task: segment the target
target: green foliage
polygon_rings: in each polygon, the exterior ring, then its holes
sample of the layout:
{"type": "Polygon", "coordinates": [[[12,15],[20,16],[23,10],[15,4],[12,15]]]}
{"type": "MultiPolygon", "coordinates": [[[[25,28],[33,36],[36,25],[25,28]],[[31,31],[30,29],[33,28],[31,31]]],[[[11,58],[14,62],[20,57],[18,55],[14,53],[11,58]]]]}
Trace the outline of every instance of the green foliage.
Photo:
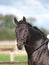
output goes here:
{"type": "Polygon", "coordinates": [[[0,15],[0,27],[3,27],[12,28],[16,26],[12,23],[14,23],[14,15],[4,15],[6,16],[0,15]]]}
{"type": "MultiPolygon", "coordinates": [[[[15,40],[16,39],[15,36],[16,38],[15,34],[15,30],[14,17],[16,16],[13,15],[1,15],[0,13],[0,40],[15,40]]],[[[27,21],[29,21],[32,25],[36,20],[36,19],[32,17],[28,18],[27,17],[27,21]]],[[[43,28],[41,28],[42,31],[47,34],[49,33],[49,31],[48,31],[43,28]]],[[[17,18],[18,17],[16,17],[16,18],[17,18]]]]}
{"type": "Polygon", "coordinates": [[[15,29],[14,19],[14,15],[3,15],[5,16],[1,15],[0,16],[0,40],[12,40],[16,39],[15,36],[15,30],[14,27],[15,29]]]}
{"type": "Polygon", "coordinates": [[[11,29],[5,28],[0,28],[0,40],[15,40],[16,39],[15,36],[15,29],[11,29]]]}

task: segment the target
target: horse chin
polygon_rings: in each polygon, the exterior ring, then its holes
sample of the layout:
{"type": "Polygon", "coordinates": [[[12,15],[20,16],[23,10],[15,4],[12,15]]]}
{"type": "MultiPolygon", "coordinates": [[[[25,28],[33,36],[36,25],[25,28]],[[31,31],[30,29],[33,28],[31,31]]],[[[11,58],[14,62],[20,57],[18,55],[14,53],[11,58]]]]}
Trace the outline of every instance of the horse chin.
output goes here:
{"type": "Polygon", "coordinates": [[[19,50],[22,50],[22,47],[18,47],[19,50]]]}
{"type": "Polygon", "coordinates": [[[18,45],[17,43],[17,47],[20,51],[21,50],[23,49],[23,45],[18,45]]]}

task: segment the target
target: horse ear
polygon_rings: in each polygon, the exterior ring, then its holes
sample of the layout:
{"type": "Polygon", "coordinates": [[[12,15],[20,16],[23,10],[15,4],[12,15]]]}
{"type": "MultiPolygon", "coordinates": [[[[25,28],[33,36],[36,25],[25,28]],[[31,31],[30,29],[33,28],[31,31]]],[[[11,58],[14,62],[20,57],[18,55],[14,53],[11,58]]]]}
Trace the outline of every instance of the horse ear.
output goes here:
{"type": "Polygon", "coordinates": [[[23,21],[26,22],[26,19],[23,15],[23,21]]]}
{"type": "Polygon", "coordinates": [[[18,22],[16,18],[17,17],[14,17],[14,21],[18,26],[18,22]]]}

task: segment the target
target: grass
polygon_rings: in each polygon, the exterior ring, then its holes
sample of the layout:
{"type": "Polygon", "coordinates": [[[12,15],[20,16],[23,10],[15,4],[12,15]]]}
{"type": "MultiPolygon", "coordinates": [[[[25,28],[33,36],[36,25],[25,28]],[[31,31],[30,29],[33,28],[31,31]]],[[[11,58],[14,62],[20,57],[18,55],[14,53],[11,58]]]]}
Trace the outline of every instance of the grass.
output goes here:
{"type": "Polygon", "coordinates": [[[15,56],[15,60],[21,60],[19,61],[26,60],[27,60],[27,56],[15,56]]]}
{"type": "MultiPolygon", "coordinates": [[[[0,61],[9,61],[10,60],[10,56],[9,55],[1,54],[0,55],[0,61]]],[[[11,65],[9,64],[0,64],[1,65],[11,65]]]]}
{"type": "MultiPolygon", "coordinates": [[[[10,56],[9,55],[1,54],[0,55],[0,61],[10,61],[10,56]]],[[[27,60],[27,56],[15,56],[14,60],[15,58],[15,61],[20,61],[27,60]]],[[[16,65],[27,65],[27,63],[23,64],[24,63],[20,64],[13,64],[16,65]]],[[[0,64],[1,65],[11,65],[9,64],[0,64]]]]}
{"type": "MultiPolygon", "coordinates": [[[[20,61],[26,60],[27,62],[27,56],[15,56],[15,60],[20,61]]],[[[23,64],[24,63],[20,64],[17,64],[18,65],[27,65],[27,63],[23,64]]],[[[16,65],[16,64],[15,64],[15,65],[16,65]]]]}

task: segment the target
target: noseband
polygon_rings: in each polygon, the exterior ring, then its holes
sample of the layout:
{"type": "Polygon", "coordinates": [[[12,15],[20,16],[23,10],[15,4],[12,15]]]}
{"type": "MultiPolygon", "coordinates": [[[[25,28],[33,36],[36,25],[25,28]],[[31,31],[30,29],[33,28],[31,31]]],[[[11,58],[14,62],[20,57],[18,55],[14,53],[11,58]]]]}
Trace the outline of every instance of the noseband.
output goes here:
{"type": "MultiPolygon", "coordinates": [[[[47,39],[44,43],[34,50],[33,53],[39,49],[45,44],[48,42],[49,42],[49,39],[47,39]]],[[[26,44],[23,44],[28,47],[33,47],[31,44],[31,46],[26,44]]]]}

